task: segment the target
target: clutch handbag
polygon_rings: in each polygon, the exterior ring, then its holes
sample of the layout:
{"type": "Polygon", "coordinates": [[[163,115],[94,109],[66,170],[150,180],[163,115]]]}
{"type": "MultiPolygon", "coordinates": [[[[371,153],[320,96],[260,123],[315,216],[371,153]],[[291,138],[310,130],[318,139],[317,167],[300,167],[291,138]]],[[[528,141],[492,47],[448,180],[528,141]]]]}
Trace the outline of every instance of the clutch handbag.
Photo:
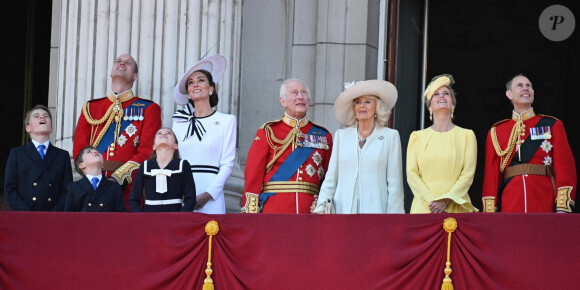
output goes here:
{"type": "Polygon", "coordinates": [[[333,214],[335,213],[335,209],[333,204],[333,200],[331,198],[327,198],[325,201],[325,206],[324,213],[327,214],[333,214]]]}

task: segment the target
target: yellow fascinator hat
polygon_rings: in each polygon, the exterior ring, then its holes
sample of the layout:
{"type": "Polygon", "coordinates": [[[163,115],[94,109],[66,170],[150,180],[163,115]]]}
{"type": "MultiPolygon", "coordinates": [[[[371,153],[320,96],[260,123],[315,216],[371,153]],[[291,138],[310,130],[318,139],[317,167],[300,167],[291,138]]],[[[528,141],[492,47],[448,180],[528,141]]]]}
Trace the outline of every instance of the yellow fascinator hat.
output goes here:
{"type": "Polygon", "coordinates": [[[444,74],[436,76],[431,80],[424,93],[424,96],[430,101],[435,91],[436,91],[443,86],[450,86],[454,84],[455,84],[455,82],[452,75],[448,74],[444,74]]]}

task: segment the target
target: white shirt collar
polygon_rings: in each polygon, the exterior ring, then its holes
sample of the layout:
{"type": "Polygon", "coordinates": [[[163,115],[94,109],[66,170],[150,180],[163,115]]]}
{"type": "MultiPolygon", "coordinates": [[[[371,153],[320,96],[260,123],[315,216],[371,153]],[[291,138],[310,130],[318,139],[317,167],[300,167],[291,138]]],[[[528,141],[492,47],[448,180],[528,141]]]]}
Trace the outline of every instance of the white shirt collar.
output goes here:
{"type": "Polygon", "coordinates": [[[37,141],[32,139],[31,141],[32,141],[35,147],[35,148],[39,148],[37,147],[42,144],[43,145],[45,146],[45,153],[48,148],[50,143],[50,141],[49,140],[45,141],[47,142],[41,143],[37,141]]]}
{"type": "Polygon", "coordinates": [[[99,184],[102,178],[102,174],[96,175],[98,176],[94,176],[87,174],[85,175],[88,180],[91,181],[94,177],[98,178],[99,182],[99,184]]]}

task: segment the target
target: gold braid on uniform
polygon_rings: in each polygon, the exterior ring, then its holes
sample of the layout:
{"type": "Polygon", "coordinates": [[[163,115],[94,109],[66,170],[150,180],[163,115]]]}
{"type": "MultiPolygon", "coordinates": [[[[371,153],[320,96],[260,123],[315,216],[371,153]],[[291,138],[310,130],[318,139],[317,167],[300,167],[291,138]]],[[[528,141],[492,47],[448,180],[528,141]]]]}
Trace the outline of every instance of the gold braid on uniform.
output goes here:
{"type": "Polygon", "coordinates": [[[266,135],[266,138],[269,145],[274,151],[274,156],[271,161],[267,164],[266,168],[266,172],[270,171],[274,163],[283,153],[287,149],[289,145],[293,144],[294,145],[296,144],[301,134],[300,128],[293,128],[283,140],[276,138],[271,127],[269,125],[264,127],[266,135]],[[280,144],[280,146],[276,146],[274,143],[280,144]]]}
{"type": "Polygon", "coordinates": [[[88,102],[83,105],[83,113],[88,123],[92,126],[91,130],[90,143],[91,145],[96,147],[99,143],[111,124],[114,119],[116,123],[116,127],[114,135],[114,140],[113,144],[116,144],[118,135],[119,135],[121,126],[121,120],[124,114],[122,107],[121,102],[117,99],[109,108],[101,119],[97,120],[93,119],[90,113],[89,104],[88,102]],[[93,130],[97,127],[101,125],[106,122],[106,123],[98,136],[95,141],[93,130]]]}
{"type": "Polygon", "coordinates": [[[493,145],[497,155],[501,158],[500,167],[500,171],[502,174],[513,152],[513,150],[516,144],[521,131],[522,123],[521,121],[517,121],[515,125],[514,125],[510,134],[509,141],[507,146],[505,150],[502,150],[497,138],[496,127],[491,127],[491,136],[493,145]]]}

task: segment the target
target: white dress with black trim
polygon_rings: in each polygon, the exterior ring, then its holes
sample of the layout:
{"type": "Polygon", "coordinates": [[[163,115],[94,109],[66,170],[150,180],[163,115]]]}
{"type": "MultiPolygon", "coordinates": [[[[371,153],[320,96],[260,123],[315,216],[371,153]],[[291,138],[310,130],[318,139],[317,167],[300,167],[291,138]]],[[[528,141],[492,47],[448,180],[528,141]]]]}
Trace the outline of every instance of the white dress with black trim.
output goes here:
{"type": "Polygon", "coordinates": [[[205,206],[195,211],[211,214],[225,214],[224,186],[233,169],[236,151],[236,119],[234,115],[215,112],[208,117],[196,118],[193,113],[194,109],[190,103],[175,113],[173,117],[173,130],[177,137],[181,158],[186,160],[190,163],[193,176],[195,182],[197,195],[207,192],[212,196],[213,200],[208,201],[205,206]]]}

